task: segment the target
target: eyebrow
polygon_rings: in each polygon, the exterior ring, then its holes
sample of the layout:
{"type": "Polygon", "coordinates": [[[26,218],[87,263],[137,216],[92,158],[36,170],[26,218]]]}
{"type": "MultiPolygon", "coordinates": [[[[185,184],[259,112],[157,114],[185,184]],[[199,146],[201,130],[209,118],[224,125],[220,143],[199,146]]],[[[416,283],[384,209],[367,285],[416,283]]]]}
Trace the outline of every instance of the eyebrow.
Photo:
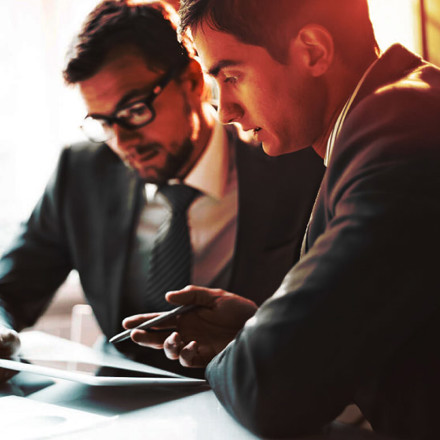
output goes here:
{"type": "Polygon", "coordinates": [[[116,111],[122,107],[134,98],[145,96],[147,96],[151,94],[155,88],[154,84],[152,89],[151,85],[146,88],[142,89],[135,89],[128,92],[119,100],[115,108],[115,112],[116,111]]]}
{"type": "Polygon", "coordinates": [[[226,59],[225,59],[218,62],[210,69],[209,69],[207,73],[215,78],[217,77],[222,69],[233,66],[237,66],[242,64],[242,62],[234,60],[226,59]]]}
{"type": "Polygon", "coordinates": [[[122,97],[117,103],[110,115],[107,115],[95,113],[89,113],[86,115],[98,119],[100,118],[104,118],[108,117],[112,115],[122,108],[123,106],[134,98],[138,97],[147,96],[154,90],[149,85],[149,88],[141,89],[135,89],[131,90],[124,95],[122,97]]]}

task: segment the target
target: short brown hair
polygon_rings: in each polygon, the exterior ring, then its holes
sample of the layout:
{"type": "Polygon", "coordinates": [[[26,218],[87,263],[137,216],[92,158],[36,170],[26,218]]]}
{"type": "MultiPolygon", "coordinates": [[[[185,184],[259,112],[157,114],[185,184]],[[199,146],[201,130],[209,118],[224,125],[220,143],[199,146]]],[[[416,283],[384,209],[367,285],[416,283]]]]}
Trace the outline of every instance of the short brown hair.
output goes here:
{"type": "Polygon", "coordinates": [[[285,64],[287,60],[288,48],[291,39],[296,36],[302,27],[309,23],[319,24],[326,28],[332,35],[335,43],[335,48],[344,62],[352,66],[363,66],[366,54],[373,53],[378,49],[369,15],[367,0],[275,0],[271,1],[263,0],[181,0],[179,14],[181,19],[180,32],[182,33],[187,28],[195,29],[204,23],[216,30],[222,31],[232,35],[244,43],[264,47],[274,59],[285,64]]]}
{"type": "Polygon", "coordinates": [[[177,65],[182,71],[188,64],[194,52],[191,44],[188,39],[184,37],[180,42],[177,35],[178,16],[172,7],[162,1],[104,0],[94,8],[87,18],[68,55],[67,65],[63,73],[65,80],[68,84],[73,84],[90,78],[101,68],[110,52],[119,47],[129,46],[137,48],[144,57],[150,69],[165,71],[177,65]]]}

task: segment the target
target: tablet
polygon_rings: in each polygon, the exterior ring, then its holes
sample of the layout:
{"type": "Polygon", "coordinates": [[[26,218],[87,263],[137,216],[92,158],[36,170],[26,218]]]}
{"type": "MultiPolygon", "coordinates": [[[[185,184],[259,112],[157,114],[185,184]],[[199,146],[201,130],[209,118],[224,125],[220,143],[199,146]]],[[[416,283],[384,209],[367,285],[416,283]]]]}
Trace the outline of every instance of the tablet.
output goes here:
{"type": "Polygon", "coordinates": [[[206,384],[205,380],[192,378],[167,376],[165,371],[164,374],[151,373],[137,370],[133,370],[126,367],[117,367],[106,365],[99,365],[83,362],[39,360],[34,360],[30,361],[22,358],[15,358],[13,359],[0,359],[0,368],[4,368],[21,372],[22,371],[47,376],[54,378],[69,380],[93,386],[146,386],[178,386],[199,385],[206,384]]]}

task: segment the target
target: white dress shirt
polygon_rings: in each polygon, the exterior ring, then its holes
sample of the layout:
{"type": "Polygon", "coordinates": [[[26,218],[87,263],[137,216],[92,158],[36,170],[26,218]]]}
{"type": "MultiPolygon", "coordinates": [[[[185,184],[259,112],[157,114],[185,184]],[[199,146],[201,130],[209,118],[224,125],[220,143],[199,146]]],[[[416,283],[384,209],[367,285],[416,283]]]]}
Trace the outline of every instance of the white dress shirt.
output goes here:
{"type": "MultiPolygon", "coordinates": [[[[230,274],[228,269],[234,253],[237,223],[238,199],[237,177],[233,147],[229,145],[225,129],[214,116],[215,122],[212,134],[206,149],[196,164],[184,180],[184,183],[199,190],[203,194],[193,202],[188,211],[188,222],[193,253],[192,283],[205,286],[212,286],[215,282],[215,287],[226,288],[230,274]]],[[[142,247],[151,250],[158,227],[171,215],[170,208],[166,200],[157,190],[157,186],[153,184],[145,184],[146,203],[141,213],[137,234],[138,238],[142,243],[142,247]]]]}

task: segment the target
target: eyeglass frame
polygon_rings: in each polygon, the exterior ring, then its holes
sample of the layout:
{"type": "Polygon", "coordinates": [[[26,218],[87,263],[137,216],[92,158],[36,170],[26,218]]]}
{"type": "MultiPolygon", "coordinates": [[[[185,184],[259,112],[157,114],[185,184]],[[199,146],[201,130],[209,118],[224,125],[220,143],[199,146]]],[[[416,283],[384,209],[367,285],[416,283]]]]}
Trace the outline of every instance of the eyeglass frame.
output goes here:
{"type": "MultiPolygon", "coordinates": [[[[110,128],[115,124],[116,124],[127,130],[135,130],[145,126],[153,122],[156,117],[156,112],[152,104],[156,98],[160,95],[165,88],[177,75],[181,71],[180,66],[174,66],[167,71],[156,83],[153,87],[151,92],[144,98],[134,101],[130,104],[116,108],[112,114],[108,116],[100,115],[90,116],[92,115],[87,115],[84,119],[84,121],[90,119],[100,123],[105,133],[107,131],[104,127],[102,123],[104,123],[110,128]],[[133,125],[116,116],[118,113],[140,103],[146,105],[151,112],[151,118],[144,122],[138,125],[133,125]]],[[[80,127],[89,140],[95,143],[106,142],[113,137],[110,135],[104,139],[98,141],[89,136],[83,124],[80,127]]]]}

